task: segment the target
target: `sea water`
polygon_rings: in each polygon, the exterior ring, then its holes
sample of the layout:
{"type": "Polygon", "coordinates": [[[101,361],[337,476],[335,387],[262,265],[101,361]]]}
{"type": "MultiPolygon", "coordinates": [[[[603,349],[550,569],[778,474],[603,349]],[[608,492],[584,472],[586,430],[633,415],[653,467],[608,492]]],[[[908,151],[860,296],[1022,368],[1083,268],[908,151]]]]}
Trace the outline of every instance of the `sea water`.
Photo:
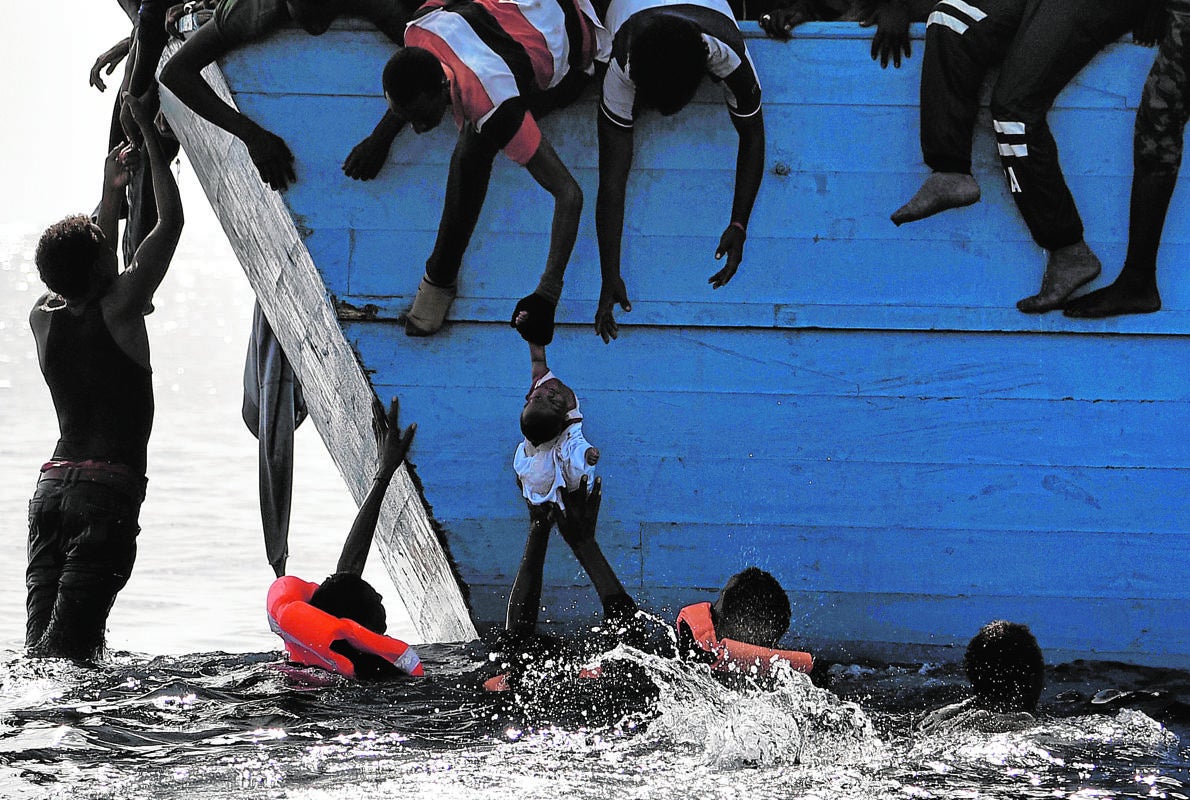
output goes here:
{"type": "MultiPolygon", "coordinates": [[[[421,646],[427,678],[363,686],[311,670],[285,670],[262,605],[272,574],[265,561],[256,492],[256,443],[239,418],[243,359],[251,319],[252,294],[218,231],[187,235],[149,316],[157,405],[137,565],[109,620],[109,656],[96,667],[22,656],[25,513],[39,465],[52,452],[57,427],[25,320],[41,289],[31,258],[37,233],[8,226],[0,229],[0,511],[5,519],[0,540],[0,798],[468,798],[831,798],[1042,798],[1189,797],[1186,714],[1178,699],[1190,696],[1190,674],[1102,665],[1051,668],[1042,714],[1035,724],[1000,734],[958,729],[926,736],[914,727],[925,711],[965,696],[965,684],[956,665],[834,665],[830,691],[814,687],[801,675],[787,675],[773,690],[726,688],[704,671],[620,647],[601,658],[630,663],[658,689],[648,702],[593,700],[560,713],[529,693],[488,694],[478,687],[495,669],[480,642],[421,646]]],[[[298,433],[290,570],[316,580],[330,571],[355,511],[310,422],[298,433]]],[[[377,557],[366,574],[385,596],[396,635],[411,638],[410,626],[377,557]]],[[[550,664],[563,677],[577,673],[578,664],[550,664]]]]}

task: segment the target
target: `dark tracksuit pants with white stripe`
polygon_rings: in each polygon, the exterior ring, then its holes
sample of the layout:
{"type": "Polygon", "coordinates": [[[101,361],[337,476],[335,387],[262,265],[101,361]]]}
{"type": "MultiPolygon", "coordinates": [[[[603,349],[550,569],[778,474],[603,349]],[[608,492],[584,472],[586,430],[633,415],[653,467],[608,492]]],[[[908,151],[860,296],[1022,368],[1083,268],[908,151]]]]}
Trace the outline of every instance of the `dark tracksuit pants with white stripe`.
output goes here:
{"type": "Polygon", "coordinates": [[[981,85],[988,69],[1002,65],[991,96],[991,112],[998,149],[1010,190],[1035,241],[1048,251],[1078,243],[1083,237],[1083,224],[1059,166],[1057,147],[1047,123],[1047,113],[1060,92],[1102,47],[1122,37],[1132,26],[1145,4],[1144,0],[941,0],[928,19],[921,85],[921,136],[924,161],[934,171],[971,173],[971,142],[978,111],[981,85]]]}

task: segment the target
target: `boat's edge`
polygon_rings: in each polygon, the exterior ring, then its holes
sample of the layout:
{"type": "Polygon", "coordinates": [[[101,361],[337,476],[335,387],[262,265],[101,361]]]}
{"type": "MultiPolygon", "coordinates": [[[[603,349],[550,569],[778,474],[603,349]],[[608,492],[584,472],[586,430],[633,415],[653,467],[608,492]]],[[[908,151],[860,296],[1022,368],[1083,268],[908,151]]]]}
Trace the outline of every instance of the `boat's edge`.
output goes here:
{"type": "MultiPolygon", "coordinates": [[[[376,446],[373,424],[376,396],[338,322],[333,298],[329,296],[291,215],[279,195],[262,184],[243,144],[226,132],[200,119],[162,86],[161,103],[170,125],[180,142],[250,284],[300,380],[312,420],[358,504],[370,486],[376,446]]],[[[418,642],[465,641],[476,637],[463,589],[415,477],[407,464],[397,474],[384,502],[377,530],[378,545],[387,570],[409,614],[418,642]]],[[[204,76],[226,102],[234,106],[226,81],[216,64],[205,69],[204,76]]],[[[179,45],[171,42],[162,60],[169,58],[179,45]]]]}

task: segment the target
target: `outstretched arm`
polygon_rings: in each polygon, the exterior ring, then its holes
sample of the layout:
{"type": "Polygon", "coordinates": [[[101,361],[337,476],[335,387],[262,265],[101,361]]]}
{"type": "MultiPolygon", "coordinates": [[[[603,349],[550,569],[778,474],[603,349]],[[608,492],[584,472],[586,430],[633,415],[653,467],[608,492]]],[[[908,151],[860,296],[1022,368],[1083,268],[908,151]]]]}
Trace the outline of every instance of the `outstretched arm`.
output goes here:
{"type": "Polygon", "coordinates": [[[137,248],[130,265],[120,276],[112,296],[112,311],[119,316],[140,316],[167,272],[183,228],[184,220],[182,205],[178,188],[162,146],[161,136],[155,125],[150,106],[144,97],[136,98],[126,93],[123,98],[142,134],[144,155],[141,168],[150,169],[158,219],[154,227],[137,248]]]}
{"type": "Polygon", "coordinates": [[[126,37],[103,53],[97,58],[90,71],[89,84],[102,92],[106,90],[106,85],[102,78],[104,71],[109,77],[128,54],[131,46],[131,37],[126,37]]]}
{"type": "Polygon", "coordinates": [[[577,490],[571,491],[562,490],[565,512],[555,511],[555,518],[559,531],[590,578],[601,600],[606,618],[616,620],[627,620],[636,612],[637,606],[622,585],[595,538],[602,493],[601,478],[596,478],[593,486],[588,493],[588,478],[584,475],[577,490]]]}
{"type": "Polygon", "coordinates": [[[114,252],[118,241],[118,223],[124,197],[124,190],[131,178],[130,171],[136,167],[139,160],[137,150],[133,145],[123,142],[114,147],[105,158],[103,185],[100,203],[95,212],[95,222],[103,232],[108,247],[114,252]]]}
{"type": "Polygon", "coordinates": [[[551,526],[550,513],[551,504],[535,505],[529,502],[530,527],[521,563],[511,588],[506,616],[506,630],[515,635],[522,636],[533,633],[537,624],[541,602],[544,563],[551,526]]]}
{"type": "Polygon", "coordinates": [[[755,114],[748,117],[730,116],[739,138],[731,221],[721,236],[715,255],[716,259],[727,257],[725,267],[707,279],[713,288],[719,288],[727,284],[735,274],[742,260],[747,228],[752,210],[763,175],[765,152],[765,135],[762,109],[758,109],[755,114]]]}
{"type": "Polygon", "coordinates": [[[399,401],[393,397],[386,419],[387,428],[380,443],[377,470],[368,493],[361,504],[351,529],[346,539],[335,572],[345,572],[357,575],[362,574],[374,535],[382,503],[393,475],[405,459],[416,431],[416,424],[412,424],[403,431],[399,428],[399,401]]]}
{"type": "Polygon", "coordinates": [[[264,182],[274,189],[284,189],[295,177],[292,154],[283,140],[260,126],[223,101],[201,76],[201,69],[233,49],[215,24],[206,24],[199,28],[170,59],[160,73],[160,82],[194,112],[243,141],[264,182]]]}
{"type": "Polygon", "coordinates": [[[633,130],[615,124],[601,110],[598,114],[599,180],[596,208],[596,225],[602,280],[600,296],[595,319],[595,329],[605,343],[618,337],[618,326],[614,316],[614,306],[618,303],[626,313],[632,310],[621,275],[620,262],[627,179],[633,159],[633,130]]]}
{"type": "Polygon", "coordinates": [[[552,341],[556,306],[560,298],[565,270],[576,240],[583,199],[581,189],[548,140],[543,137],[536,151],[525,166],[538,184],[552,195],[555,201],[549,249],[545,268],[535,292],[519,301],[513,315],[513,325],[529,343],[545,346],[552,341]],[[528,311],[528,318],[518,323],[517,318],[520,311],[528,311]]]}

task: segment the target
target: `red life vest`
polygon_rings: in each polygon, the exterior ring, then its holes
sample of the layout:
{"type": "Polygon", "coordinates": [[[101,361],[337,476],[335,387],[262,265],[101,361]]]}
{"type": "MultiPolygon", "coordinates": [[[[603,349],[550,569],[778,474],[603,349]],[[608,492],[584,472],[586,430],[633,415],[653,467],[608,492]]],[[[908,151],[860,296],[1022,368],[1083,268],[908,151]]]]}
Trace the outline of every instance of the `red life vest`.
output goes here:
{"type": "Polygon", "coordinates": [[[349,658],[332,650],[330,645],[337,640],[344,640],[358,650],[379,656],[409,676],[423,676],[424,670],[417,653],[404,642],[372,631],[351,620],[335,617],[309,604],[309,599],[319,586],[292,576],[282,576],[271,585],[267,597],[267,611],[271,630],[283,638],[287,655],[291,661],[308,666],[316,666],[349,677],[355,677],[355,669],[349,658]]]}
{"type": "Polygon", "coordinates": [[[761,675],[768,675],[779,662],[787,662],[793,670],[808,673],[813,669],[813,658],[810,653],[769,648],[729,639],[719,639],[716,635],[709,601],[683,607],[676,622],[680,632],[681,625],[687,626],[693,635],[695,642],[701,649],[717,656],[713,669],[723,671],[736,669],[747,675],[754,669],[761,675]]]}

